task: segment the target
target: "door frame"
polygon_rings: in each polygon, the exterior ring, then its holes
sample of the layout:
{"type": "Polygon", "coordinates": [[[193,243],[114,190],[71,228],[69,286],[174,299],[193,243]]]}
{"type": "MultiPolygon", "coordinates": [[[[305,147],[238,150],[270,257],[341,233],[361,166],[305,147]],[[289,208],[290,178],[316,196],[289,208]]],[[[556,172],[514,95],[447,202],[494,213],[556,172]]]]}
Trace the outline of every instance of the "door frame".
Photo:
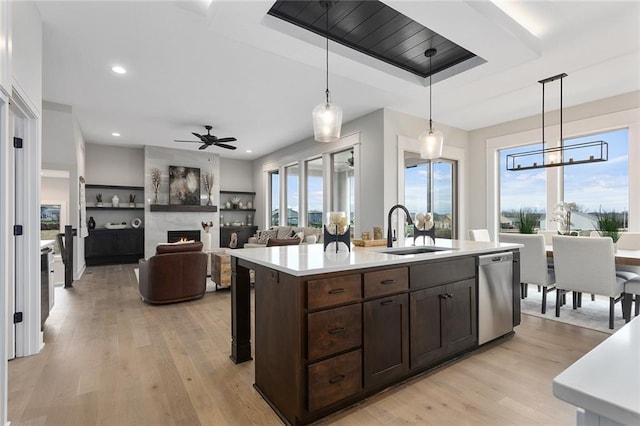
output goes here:
{"type": "MultiPolygon", "coordinates": [[[[40,121],[37,113],[14,87],[8,111],[12,128],[8,128],[8,142],[12,141],[13,135],[20,132],[23,139],[23,148],[17,153],[10,144],[8,160],[10,173],[17,192],[8,196],[15,201],[16,219],[11,211],[9,229],[16,223],[23,225],[23,235],[15,238],[14,263],[15,267],[13,281],[15,288],[15,312],[23,312],[23,321],[15,326],[15,356],[19,357],[38,354],[43,345],[43,333],[41,329],[40,284],[40,173],[41,165],[41,140],[40,121]],[[19,167],[15,168],[17,162],[19,167]]],[[[6,318],[12,318],[14,312],[8,312],[6,318]]],[[[9,186],[10,192],[15,190],[9,186]]]]}

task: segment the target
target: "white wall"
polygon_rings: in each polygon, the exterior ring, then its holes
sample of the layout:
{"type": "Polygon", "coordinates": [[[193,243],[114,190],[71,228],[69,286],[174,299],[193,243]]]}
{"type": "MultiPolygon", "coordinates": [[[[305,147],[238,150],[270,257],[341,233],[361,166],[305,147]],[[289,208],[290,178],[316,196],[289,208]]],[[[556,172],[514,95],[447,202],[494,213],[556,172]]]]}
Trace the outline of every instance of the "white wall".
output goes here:
{"type": "MultiPolygon", "coordinates": [[[[490,162],[487,151],[487,141],[491,139],[502,138],[529,131],[536,133],[541,130],[541,117],[537,115],[469,132],[469,147],[468,158],[474,160],[467,162],[469,166],[469,205],[474,206],[473,215],[469,215],[469,228],[490,228],[495,219],[488,217],[488,211],[492,210],[487,201],[493,198],[494,189],[488,183],[488,173],[487,166],[490,162]]],[[[564,137],[571,137],[575,134],[568,134],[567,131],[580,132],[581,121],[587,123],[591,120],[600,119],[604,116],[640,108],[640,91],[625,94],[563,109],[563,124],[565,128],[564,137]]],[[[559,122],[559,111],[550,111],[545,116],[545,125],[552,128],[557,126],[559,122]]],[[[640,179],[640,164],[629,161],[630,184],[640,179]]],[[[630,155],[633,149],[640,151],[640,143],[638,137],[630,133],[631,146],[630,155]]],[[[629,202],[639,204],[638,193],[631,193],[629,202]]],[[[599,131],[610,130],[605,123],[599,131]]],[[[636,127],[638,120],[638,114],[635,115],[636,127]]],[[[588,132],[598,132],[594,128],[588,132]]],[[[540,140],[531,140],[535,142],[540,140]]]]}
{"type": "Polygon", "coordinates": [[[12,1],[12,42],[11,63],[13,80],[12,85],[19,88],[20,94],[25,102],[33,111],[40,112],[42,108],[42,48],[43,40],[42,21],[36,3],[31,1],[12,1]]]}
{"type": "Polygon", "coordinates": [[[220,189],[224,191],[243,191],[250,192],[254,191],[253,161],[237,160],[225,158],[220,158],[220,173],[219,175],[220,189]]]}
{"type": "Polygon", "coordinates": [[[142,186],[144,183],[144,148],[133,148],[122,146],[115,146],[87,143],[86,146],[85,180],[87,184],[117,185],[130,186],[142,186]]]}

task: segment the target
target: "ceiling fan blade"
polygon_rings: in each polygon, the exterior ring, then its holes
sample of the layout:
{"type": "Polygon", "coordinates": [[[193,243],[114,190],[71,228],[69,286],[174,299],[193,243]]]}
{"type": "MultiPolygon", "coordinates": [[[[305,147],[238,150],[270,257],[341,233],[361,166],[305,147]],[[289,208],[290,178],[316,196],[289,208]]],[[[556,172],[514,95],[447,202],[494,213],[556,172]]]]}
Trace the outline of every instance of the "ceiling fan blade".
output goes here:
{"type": "Polygon", "coordinates": [[[210,145],[206,144],[204,144],[200,146],[199,149],[199,150],[203,150],[207,148],[210,145]]]}
{"type": "Polygon", "coordinates": [[[238,140],[234,137],[228,137],[224,138],[221,138],[217,139],[217,142],[231,142],[236,141],[238,140]]]}
{"type": "Polygon", "coordinates": [[[174,140],[174,142],[181,142],[196,143],[201,143],[201,141],[196,141],[180,140],[174,140]]]}
{"type": "Polygon", "coordinates": [[[237,147],[221,143],[214,143],[214,145],[224,148],[232,150],[235,150],[236,148],[237,147]]]}
{"type": "Polygon", "coordinates": [[[198,138],[201,139],[203,138],[203,136],[197,133],[193,132],[192,133],[193,135],[198,138]]]}

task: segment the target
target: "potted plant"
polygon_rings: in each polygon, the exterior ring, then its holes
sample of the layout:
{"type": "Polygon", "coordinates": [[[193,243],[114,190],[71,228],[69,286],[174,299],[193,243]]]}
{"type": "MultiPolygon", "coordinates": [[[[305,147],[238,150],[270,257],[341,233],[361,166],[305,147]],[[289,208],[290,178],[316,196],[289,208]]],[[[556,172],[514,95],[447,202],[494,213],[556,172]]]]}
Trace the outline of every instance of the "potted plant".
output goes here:
{"type": "Polygon", "coordinates": [[[616,243],[620,236],[620,229],[623,225],[622,221],[618,218],[618,214],[614,212],[601,212],[596,214],[597,219],[596,224],[596,228],[600,235],[604,237],[606,236],[611,237],[614,243],[616,243]]]}
{"type": "Polygon", "coordinates": [[[235,197],[231,197],[230,201],[233,209],[238,209],[240,201],[241,201],[239,197],[237,196],[233,196],[235,197]]]}
{"type": "Polygon", "coordinates": [[[521,208],[519,212],[519,216],[518,229],[521,234],[534,234],[535,232],[536,220],[530,209],[521,208]]]}
{"type": "Polygon", "coordinates": [[[129,205],[130,207],[134,207],[136,206],[135,201],[136,195],[132,194],[130,194],[129,197],[129,205]]]}
{"type": "Polygon", "coordinates": [[[96,196],[96,206],[98,207],[102,207],[103,204],[102,199],[102,195],[101,193],[97,193],[96,196]]]}
{"type": "Polygon", "coordinates": [[[561,229],[557,231],[561,235],[566,235],[577,236],[579,232],[571,231],[571,216],[572,212],[577,210],[577,206],[576,203],[571,203],[562,201],[554,207],[553,215],[551,220],[559,223],[561,229]]]}

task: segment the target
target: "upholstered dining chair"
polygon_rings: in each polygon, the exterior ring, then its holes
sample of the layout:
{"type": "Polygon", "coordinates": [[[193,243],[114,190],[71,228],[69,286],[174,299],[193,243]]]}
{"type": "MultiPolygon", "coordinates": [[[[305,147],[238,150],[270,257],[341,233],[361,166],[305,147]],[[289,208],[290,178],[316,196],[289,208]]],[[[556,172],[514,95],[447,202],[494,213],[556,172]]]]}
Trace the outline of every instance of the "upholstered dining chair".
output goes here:
{"type": "MultiPolygon", "coordinates": [[[[553,236],[553,250],[556,281],[557,301],[560,301],[564,293],[569,291],[573,291],[573,309],[576,309],[579,303],[579,298],[582,293],[590,293],[609,297],[609,328],[613,329],[615,303],[622,300],[622,296],[627,279],[616,275],[613,241],[607,237],[597,237],[553,236]]],[[[559,317],[561,303],[556,303],[555,317],[559,317]]]]}
{"type": "Polygon", "coordinates": [[[640,315],[640,277],[636,277],[626,281],[624,289],[624,294],[623,315],[625,319],[625,322],[629,322],[631,318],[631,308],[634,301],[635,301],[635,305],[634,316],[640,315]]]}
{"type": "Polygon", "coordinates": [[[552,243],[552,238],[555,236],[559,235],[557,230],[538,230],[536,234],[543,235],[544,239],[546,245],[551,245],[552,243]]]}
{"type": "Polygon", "coordinates": [[[520,270],[521,292],[521,299],[527,297],[528,289],[528,284],[533,284],[541,288],[542,294],[542,301],[541,310],[542,314],[546,314],[547,297],[547,293],[553,291],[555,287],[555,276],[554,269],[548,267],[544,236],[535,234],[525,234],[501,233],[499,236],[499,242],[523,244],[524,248],[520,248],[520,270]]]}
{"type": "Polygon", "coordinates": [[[621,232],[619,238],[617,242],[617,248],[623,250],[640,250],[640,232],[621,232]]]}
{"type": "Polygon", "coordinates": [[[473,229],[469,230],[469,237],[471,241],[491,242],[490,236],[488,230],[486,229],[473,229]]]}

